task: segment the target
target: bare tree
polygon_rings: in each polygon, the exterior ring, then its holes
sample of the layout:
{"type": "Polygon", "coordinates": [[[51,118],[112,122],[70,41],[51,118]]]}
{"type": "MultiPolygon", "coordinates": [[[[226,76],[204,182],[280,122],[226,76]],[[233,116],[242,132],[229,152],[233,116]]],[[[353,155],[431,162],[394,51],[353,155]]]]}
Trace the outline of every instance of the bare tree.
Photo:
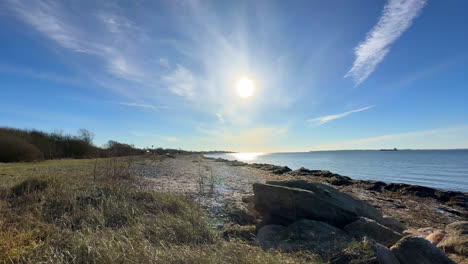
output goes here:
{"type": "Polygon", "coordinates": [[[88,130],[82,128],[78,130],[78,138],[79,138],[86,142],[87,144],[92,145],[92,142],[94,138],[94,134],[88,130]]]}

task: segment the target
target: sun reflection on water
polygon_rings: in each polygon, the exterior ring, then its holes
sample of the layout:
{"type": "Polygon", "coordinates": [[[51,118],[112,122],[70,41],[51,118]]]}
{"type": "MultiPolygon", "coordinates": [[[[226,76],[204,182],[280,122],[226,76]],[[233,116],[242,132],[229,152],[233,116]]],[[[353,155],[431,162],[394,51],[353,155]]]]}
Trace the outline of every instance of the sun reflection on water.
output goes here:
{"type": "Polygon", "coordinates": [[[234,156],[237,160],[242,161],[252,161],[257,159],[258,157],[259,156],[264,154],[262,153],[231,153],[230,155],[234,156]]]}

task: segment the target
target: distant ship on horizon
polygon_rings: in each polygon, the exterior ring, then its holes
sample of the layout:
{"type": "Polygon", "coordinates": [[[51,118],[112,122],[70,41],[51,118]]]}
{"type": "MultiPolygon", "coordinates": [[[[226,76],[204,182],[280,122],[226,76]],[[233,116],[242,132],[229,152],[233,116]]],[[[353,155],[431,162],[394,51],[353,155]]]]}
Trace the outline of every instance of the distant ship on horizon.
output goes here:
{"type": "Polygon", "coordinates": [[[380,151],[398,151],[398,149],[396,148],[392,148],[394,149],[380,149],[380,151]]]}

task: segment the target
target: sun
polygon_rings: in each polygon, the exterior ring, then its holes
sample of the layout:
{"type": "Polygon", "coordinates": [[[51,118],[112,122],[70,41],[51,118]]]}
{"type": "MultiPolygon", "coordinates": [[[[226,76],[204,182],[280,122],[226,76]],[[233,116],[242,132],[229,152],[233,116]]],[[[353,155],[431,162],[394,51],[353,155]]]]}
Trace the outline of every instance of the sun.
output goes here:
{"type": "Polygon", "coordinates": [[[239,96],[243,98],[247,98],[252,96],[255,88],[254,82],[250,79],[246,77],[241,77],[236,83],[236,89],[239,96]]]}

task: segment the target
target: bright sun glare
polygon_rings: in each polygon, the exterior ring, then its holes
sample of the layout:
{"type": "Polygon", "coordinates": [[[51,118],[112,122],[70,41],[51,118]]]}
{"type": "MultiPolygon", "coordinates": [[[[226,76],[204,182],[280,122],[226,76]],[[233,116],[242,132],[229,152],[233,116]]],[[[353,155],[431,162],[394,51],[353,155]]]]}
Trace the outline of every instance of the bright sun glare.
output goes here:
{"type": "Polygon", "coordinates": [[[236,86],[237,92],[239,96],[243,98],[247,98],[253,95],[254,89],[255,88],[254,83],[252,80],[246,77],[243,77],[237,81],[236,86]]]}

